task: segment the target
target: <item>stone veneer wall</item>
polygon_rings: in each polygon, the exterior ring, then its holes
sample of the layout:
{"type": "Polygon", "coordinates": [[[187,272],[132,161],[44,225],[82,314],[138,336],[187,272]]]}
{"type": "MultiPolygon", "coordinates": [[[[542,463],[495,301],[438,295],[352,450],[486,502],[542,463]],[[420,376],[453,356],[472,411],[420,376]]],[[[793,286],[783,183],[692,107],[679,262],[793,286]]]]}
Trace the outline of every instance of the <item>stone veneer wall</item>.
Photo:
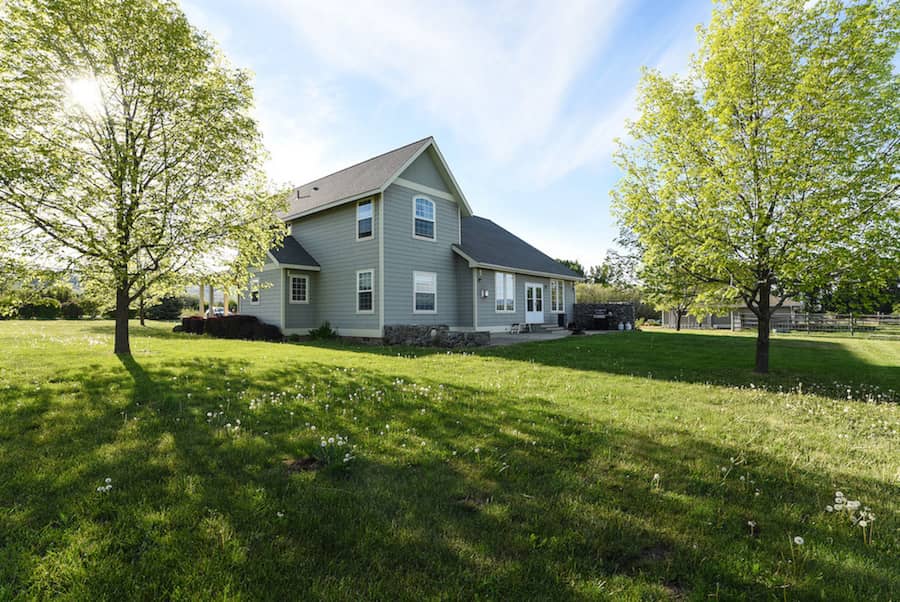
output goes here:
{"type": "Polygon", "coordinates": [[[612,330],[618,329],[618,324],[629,322],[634,326],[635,322],[635,316],[633,303],[627,302],[609,302],[607,303],[576,303],[574,306],[574,320],[577,328],[588,330],[593,329],[593,314],[600,309],[606,310],[609,315],[609,328],[612,330]]]}
{"type": "Polygon", "coordinates": [[[453,348],[483,346],[490,343],[490,332],[462,332],[450,331],[447,325],[385,325],[384,330],[383,342],[387,345],[403,345],[453,348]]]}

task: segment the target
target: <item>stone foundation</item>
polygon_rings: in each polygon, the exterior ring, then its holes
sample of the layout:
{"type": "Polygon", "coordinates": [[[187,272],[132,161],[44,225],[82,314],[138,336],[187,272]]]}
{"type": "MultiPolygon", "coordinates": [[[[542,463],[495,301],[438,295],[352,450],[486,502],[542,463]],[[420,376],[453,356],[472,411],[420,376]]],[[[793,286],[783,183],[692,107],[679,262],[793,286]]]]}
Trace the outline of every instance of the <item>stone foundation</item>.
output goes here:
{"type": "Polygon", "coordinates": [[[450,331],[448,326],[444,325],[385,325],[384,330],[383,342],[387,345],[402,345],[426,347],[435,347],[454,348],[484,346],[490,343],[490,332],[464,332],[450,331]]]}
{"type": "Polygon", "coordinates": [[[593,314],[598,310],[605,310],[609,316],[609,330],[617,330],[619,324],[631,323],[633,328],[635,321],[635,315],[633,303],[627,302],[608,302],[606,303],[578,303],[574,304],[574,319],[576,327],[583,330],[594,330],[594,325],[593,314]]]}

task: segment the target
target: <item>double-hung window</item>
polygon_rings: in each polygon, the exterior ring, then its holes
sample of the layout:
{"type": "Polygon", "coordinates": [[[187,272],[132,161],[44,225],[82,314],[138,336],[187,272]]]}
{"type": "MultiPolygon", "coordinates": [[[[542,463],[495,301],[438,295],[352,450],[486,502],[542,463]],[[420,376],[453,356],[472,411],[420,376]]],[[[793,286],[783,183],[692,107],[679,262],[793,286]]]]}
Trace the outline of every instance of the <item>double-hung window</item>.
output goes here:
{"type": "Polygon", "coordinates": [[[563,313],[565,310],[565,295],[563,282],[558,280],[550,280],[551,306],[551,312],[556,313],[563,313]]]}
{"type": "Polygon", "coordinates": [[[308,303],[308,290],[309,280],[307,276],[297,275],[290,275],[290,303],[299,304],[308,303]]]}
{"type": "Polygon", "coordinates": [[[249,294],[250,300],[250,304],[255,305],[259,304],[260,300],[260,290],[259,279],[255,278],[250,281],[249,294]]]}
{"type": "Polygon", "coordinates": [[[413,272],[413,290],[414,313],[436,313],[436,304],[437,274],[429,272],[419,272],[413,272]]]}
{"type": "Polygon", "coordinates": [[[374,287],[374,270],[364,270],[357,272],[356,276],[357,280],[357,313],[370,313],[374,311],[373,293],[374,287]]]}
{"type": "Polygon", "coordinates": [[[357,202],[357,240],[369,239],[373,237],[373,201],[369,198],[368,200],[357,202]]]}
{"type": "Polygon", "coordinates": [[[495,275],[495,312],[515,312],[515,277],[513,274],[497,272],[495,275]]]}
{"type": "Polygon", "coordinates": [[[414,230],[413,234],[415,238],[430,240],[435,240],[435,202],[425,197],[414,197],[414,230]]]}

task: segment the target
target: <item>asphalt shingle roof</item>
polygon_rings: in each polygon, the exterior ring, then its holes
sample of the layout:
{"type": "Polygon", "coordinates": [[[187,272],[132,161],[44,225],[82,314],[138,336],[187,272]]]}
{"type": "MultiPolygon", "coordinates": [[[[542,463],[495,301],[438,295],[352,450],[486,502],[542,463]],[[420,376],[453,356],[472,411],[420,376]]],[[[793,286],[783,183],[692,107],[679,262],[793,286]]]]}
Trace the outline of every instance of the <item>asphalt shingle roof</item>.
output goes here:
{"type": "Polygon", "coordinates": [[[456,245],[464,254],[479,263],[499,266],[526,271],[548,273],[573,278],[581,278],[579,275],[490,220],[475,216],[461,218],[461,244],[456,245]]]}
{"type": "Polygon", "coordinates": [[[318,263],[292,235],[288,235],[284,239],[281,247],[271,249],[270,253],[276,260],[279,264],[287,264],[309,266],[319,266],[318,263]]]}
{"type": "Polygon", "coordinates": [[[290,218],[345,199],[349,199],[379,190],[391,177],[425,146],[432,142],[432,138],[428,137],[361,162],[293,189],[288,196],[288,208],[280,217],[290,218]]]}

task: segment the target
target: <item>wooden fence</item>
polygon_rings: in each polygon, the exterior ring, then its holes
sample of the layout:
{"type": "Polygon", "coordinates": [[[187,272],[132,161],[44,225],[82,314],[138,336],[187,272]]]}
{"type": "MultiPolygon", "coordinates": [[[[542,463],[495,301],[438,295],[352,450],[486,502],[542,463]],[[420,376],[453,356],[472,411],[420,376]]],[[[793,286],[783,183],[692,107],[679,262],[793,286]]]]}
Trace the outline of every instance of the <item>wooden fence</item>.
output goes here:
{"type": "MultiPolygon", "coordinates": [[[[834,314],[794,312],[790,315],[781,315],[773,316],[771,324],[772,329],[777,332],[836,333],[845,333],[852,336],[863,335],[896,337],[900,338],[900,314],[834,314]]],[[[759,321],[754,317],[750,318],[742,317],[735,326],[739,329],[756,329],[759,321]]]]}

